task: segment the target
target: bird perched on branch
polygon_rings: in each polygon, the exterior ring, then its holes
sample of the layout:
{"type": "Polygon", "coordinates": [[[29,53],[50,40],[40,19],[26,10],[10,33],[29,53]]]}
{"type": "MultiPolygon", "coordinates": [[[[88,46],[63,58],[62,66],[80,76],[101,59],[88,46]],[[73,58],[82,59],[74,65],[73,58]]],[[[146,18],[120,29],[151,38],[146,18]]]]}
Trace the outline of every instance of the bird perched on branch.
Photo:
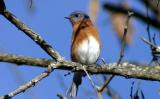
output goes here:
{"type": "MultiPolygon", "coordinates": [[[[81,11],[74,11],[76,12],[72,12],[68,17],[64,17],[67,19],[71,22],[73,30],[72,38],[71,53],[71,58],[73,62],[78,62],[82,64],[89,65],[96,63],[97,59],[99,58],[101,45],[100,42],[99,35],[97,30],[93,23],[91,21],[88,15],[81,11]]],[[[84,72],[83,72],[78,71],[74,73],[73,81],[71,85],[71,86],[68,91],[68,95],[69,95],[71,99],[75,99],[75,98],[77,94],[78,88],[82,81],[82,77],[84,74],[84,72]]]]}

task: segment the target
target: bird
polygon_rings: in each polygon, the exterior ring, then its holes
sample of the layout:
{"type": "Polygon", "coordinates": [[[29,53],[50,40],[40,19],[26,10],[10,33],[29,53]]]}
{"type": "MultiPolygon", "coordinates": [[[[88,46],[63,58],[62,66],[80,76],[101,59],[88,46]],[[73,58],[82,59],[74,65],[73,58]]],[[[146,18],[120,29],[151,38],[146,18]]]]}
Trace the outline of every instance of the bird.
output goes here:
{"type": "MultiPolygon", "coordinates": [[[[71,59],[73,62],[77,62],[86,65],[91,65],[96,63],[100,55],[101,45],[100,41],[99,34],[95,26],[91,21],[90,17],[85,13],[82,11],[73,11],[68,17],[64,17],[69,20],[72,25],[72,29],[73,29],[72,33],[71,48],[71,59]]],[[[71,86],[68,91],[67,94],[71,99],[75,99],[76,95],[77,97],[78,88],[82,81],[82,77],[85,75],[84,72],[77,71],[74,73],[73,80],[71,86]]]]}

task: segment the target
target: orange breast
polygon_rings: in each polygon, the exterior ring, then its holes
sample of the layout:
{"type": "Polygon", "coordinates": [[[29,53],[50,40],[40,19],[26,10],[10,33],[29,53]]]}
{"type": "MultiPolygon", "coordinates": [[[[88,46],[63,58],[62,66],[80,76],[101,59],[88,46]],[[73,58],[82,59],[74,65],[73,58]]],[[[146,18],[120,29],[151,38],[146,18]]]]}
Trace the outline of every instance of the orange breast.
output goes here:
{"type": "Polygon", "coordinates": [[[72,61],[79,62],[85,64],[91,64],[95,63],[99,56],[100,50],[100,45],[99,36],[97,31],[95,27],[91,22],[90,20],[88,21],[89,20],[84,20],[84,21],[78,24],[75,24],[73,27],[72,45],[71,50],[71,57],[72,61]]]}

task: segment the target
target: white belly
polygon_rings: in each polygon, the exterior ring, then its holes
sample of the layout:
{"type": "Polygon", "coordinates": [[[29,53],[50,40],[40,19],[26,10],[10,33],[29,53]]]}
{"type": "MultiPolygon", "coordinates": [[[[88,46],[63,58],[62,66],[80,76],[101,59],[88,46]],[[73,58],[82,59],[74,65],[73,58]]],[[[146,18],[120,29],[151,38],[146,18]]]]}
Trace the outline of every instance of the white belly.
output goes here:
{"type": "Polygon", "coordinates": [[[97,60],[99,56],[100,52],[100,47],[96,39],[91,36],[86,40],[85,39],[81,45],[79,45],[78,54],[79,62],[85,64],[94,64],[97,60]]]}

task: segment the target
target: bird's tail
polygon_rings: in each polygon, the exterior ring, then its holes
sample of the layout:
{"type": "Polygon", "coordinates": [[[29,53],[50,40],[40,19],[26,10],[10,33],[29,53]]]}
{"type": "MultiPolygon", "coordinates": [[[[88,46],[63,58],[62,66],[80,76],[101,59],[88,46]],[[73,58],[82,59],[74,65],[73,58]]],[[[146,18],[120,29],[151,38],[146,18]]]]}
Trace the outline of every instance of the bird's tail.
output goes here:
{"type": "Polygon", "coordinates": [[[71,99],[75,99],[75,98],[77,94],[79,85],[81,84],[82,80],[83,73],[81,72],[76,72],[75,74],[74,72],[73,80],[71,85],[67,93],[67,96],[68,94],[71,99]]]}

